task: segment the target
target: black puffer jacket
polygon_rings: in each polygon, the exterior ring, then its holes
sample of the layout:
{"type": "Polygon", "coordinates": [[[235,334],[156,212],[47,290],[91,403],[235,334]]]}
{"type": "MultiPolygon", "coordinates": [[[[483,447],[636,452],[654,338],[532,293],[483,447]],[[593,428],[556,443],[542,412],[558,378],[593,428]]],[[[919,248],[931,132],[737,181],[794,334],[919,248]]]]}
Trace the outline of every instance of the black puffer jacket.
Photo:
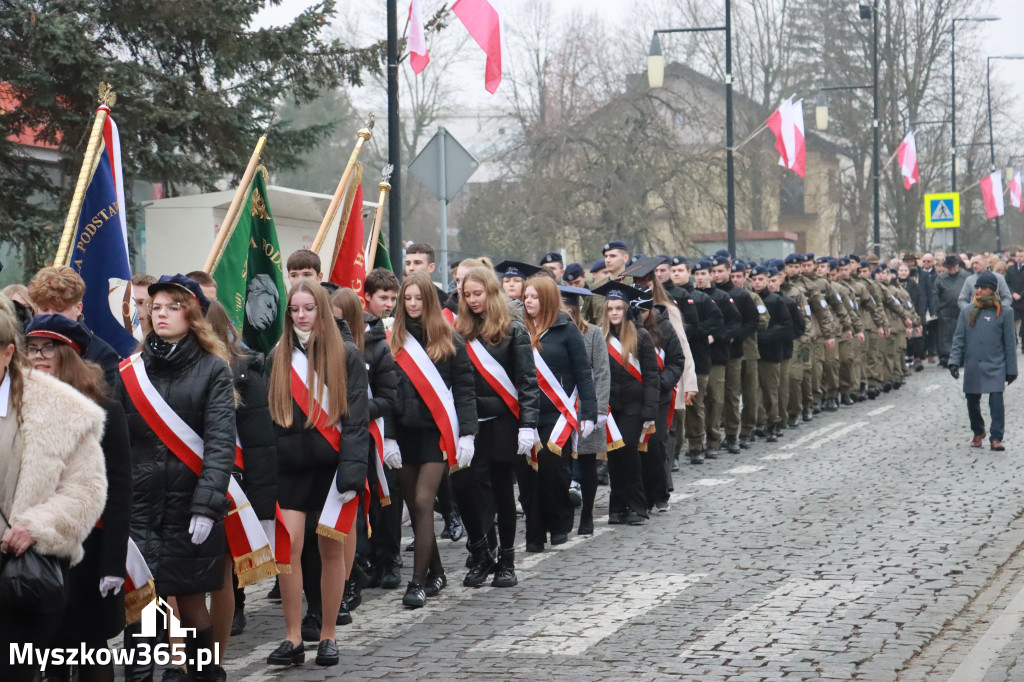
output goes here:
{"type": "MultiPolygon", "coordinates": [[[[535,428],[538,422],[540,398],[536,372],[529,335],[524,326],[518,322],[512,322],[509,328],[509,334],[498,345],[492,345],[480,338],[481,343],[488,353],[499,362],[515,386],[518,392],[520,410],[519,428],[535,428]]],[[[505,403],[483,377],[474,367],[478,418],[496,417],[508,415],[510,411],[505,403]]]]}
{"type": "Polygon", "coordinates": [[[659,372],[653,343],[651,337],[645,329],[637,328],[637,354],[643,381],[638,381],[618,362],[613,357],[610,361],[611,380],[610,411],[617,417],[640,416],[643,421],[655,421],[659,411],[659,397],[660,387],[659,372]]]}
{"type": "Polygon", "coordinates": [[[712,365],[727,365],[731,357],[731,343],[739,332],[743,319],[731,296],[721,289],[713,286],[705,290],[700,290],[711,298],[723,316],[723,325],[721,329],[721,336],[713,335],[714,341],[709,347],[710,356],[712,365]]]}
{"type": "Polygon", "coordinates": [[[783,350],[783,359],[788,359],[792,358],[794,350],[794,341],[802,337],[806,331],[806,321],[803,313],[793,298],[779,293],[790,315],[792,326],[792,331],[791,338],[784,343],[783,350]]]}
{"type": "MultiPolygon", "coordinates": [[[[461,436],[477,433],[478,428],[474,373],[462,339],[457,333],[453,332],[456,353],[451,357],[434,364],[446,386],[452,390],[461,436]]],[[[422,429],[432,429],[436,426],[429,409],[404,371],[398,365],[397,369],[398,387],[396,408],[397,418],[384,423],[389,437],[394,439],[395,427],[422,429]]],[[[426,349],[423,332],[418,320],[408,319],[406,330],[426,349]]]]}
{"type": "Polygon", "coordinates": [[[191,594],[218,589],[223,581],[223,556],[227,550],[223,521],[228,508],[227,488],[234,461],[236,426],[231,370],[223,360],[202,350],[193,334],[184,337],[168,355],[165,343],[152,333],[147,338],[141,355],[148,375],[158,393],[190,428],[204,439],[204,458],[199,477],[160,440],[145,421],[121,384],[117,388],[117,397],[127,415],[132,454],[133,502],[131,533],[153,574],[158,594],[191,594]],[[189,526],[193,514],[211,518],[216,522],[207,540],[199,546],[192,544],[189,526]]]}
{"type": "Polygon", "coordinates": [[[255,353],[236,360],[232,367],[235,387],[242,401],[236,412],[236,429],[243,453],[244,472],[241,478],[241,485],[258,518],[263,521],[275,518],[277,495],[277,441],[275,429],[269,412],[267,382],[263,374],[265,361],[263,354],[255,353]]]}
{"type": "Polygon", "coordinates": [[[710,374],[711,364],[710,347],[707,340],[709,336],[718,338],[724,334],[724,319],[722,313],[709,296],[691,285],[678,288],[682,293],[677,300],[691,352],[696,374],[705,375],[710,374]]]}
{"type": "Polygon", "coordinates": [[[657,322],[660,335],[660,347],[664,352],[664,370],[660,370],[660,402],[665,403],[671,400],[672,391],[681,378],[685,365],[685,358],[680,340],[671,324],[668,314],[664,306],[656,305],[651,313],[657,315],[657,322]]]}
{"type": "Polygon", "coordinates": [[[759,293],[770,316],[769,328],[758,333],[758,350],[762,360],[775,363],[781,362],[785,356],[786,348],[788,342],[792,354],[793,327],[790,309],[782,295],[765,290],[759,293]]]}
{"type": "MultiPolygon", "coordinates": [[[[596,401],[593,377],[582,335],[567,313],[560,312],[556,320],[540,338],[540,354],[561,385],[567,396],[571,396],[572,392],[578,388],[580,405],[577,416],[580,421],[596,421],[596,401]]],[[[539,426],[553,426],[561,414],[545,394],[541,396],[539,426]]]]}
{"type": "Polygon", "coordinates": [[[740,314],[741,318],[739,326],[733,334],[730,346],[730,359],[737,359],[743,357],[743,346],[746,339],[756,334],[759,321],[759,314],[756,304],[748,291],[742,287],[737,286],[730,280],[715,286],[731,296],[733,303],[740,314]]]}
{"type": "MultiPolygon", "coordinates": [[[[304,471],[336,466],[338,492],[354,491],[360,494],[365,488],[367,469],[367,451],[369,446],[367,373],[363,357],[356,346],[346,336],[348,325],[344,325],[343,337],[347,380],[347,414],[341,418],[339,425],[342,435],[340,452],[335,450],[314,426],[306,427],[307,417],[297,402],[292,400],[293,413],[291,427],[276,425],[278,460],[278,471],[283,473],[304,471]]],[[[269,377],[279,346],[268,357],[266,373],[269,377]]],[[[293,339],[293,348],[300,348],[297,339],[293,339]]]]}
{"type": "Polygon", "coordinates": [[[369,420],[391,417],[394,413],[397,401],[397,374],[398,370],[387,341],[385,328],[381,319],[364,311],[363,317],[367,327],[364,338],[364,358],[367,368],[369,386],[373,395],[369,402],[369,420]]]}

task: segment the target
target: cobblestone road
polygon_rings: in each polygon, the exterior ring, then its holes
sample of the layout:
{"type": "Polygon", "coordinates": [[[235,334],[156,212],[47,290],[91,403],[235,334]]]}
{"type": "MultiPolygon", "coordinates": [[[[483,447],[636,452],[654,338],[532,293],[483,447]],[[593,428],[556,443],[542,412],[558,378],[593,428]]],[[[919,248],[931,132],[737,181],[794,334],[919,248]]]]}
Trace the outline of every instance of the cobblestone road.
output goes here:
{"type": "MultiPolygon", "coordinates": [[[[314,666],[315,644],[303,668],[267,668],[265,658],[285,634],[279,605],[266,601],[267,583],[249,589],[248,629],[232,642],[227,668],[233,680],[417,679],[850,680],[1024,679],[1024,668],[1014,667],[1024,647],[1024,632],[1016,631],[1024,605],[1024,562],[1014,554],[1024,540],[1021,389],[1013,385],[1007,396],[1007,453],[968,448],[970,434],[959,383],[932,365],[901,390],[786,431],[785,439],[677,472],[672,508],[643,527],[609,526],[600,518],[595,535],[535,555],[520,554],[518,588],[462,588],[464,543],[440,542],[451,585],[425,608],[409,612],[400,606],[401,591],[366,590],[353,624],[339,629],[340,667],[322,669],[314,666]]],[[[598,508],[605,511],[607,488],[600,488],[598,508]]]]}

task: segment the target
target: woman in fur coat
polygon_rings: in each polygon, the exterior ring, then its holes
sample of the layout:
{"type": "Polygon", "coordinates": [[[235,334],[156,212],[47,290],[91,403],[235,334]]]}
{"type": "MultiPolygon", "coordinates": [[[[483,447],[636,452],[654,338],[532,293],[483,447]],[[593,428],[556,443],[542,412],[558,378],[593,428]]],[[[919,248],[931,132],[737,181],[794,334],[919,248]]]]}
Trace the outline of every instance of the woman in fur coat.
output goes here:
{"type": "MultiPolygon", "coordinates": [[[[63,560],[65,569],[83,560],[82,545],[100,517],[108,488],[100,441],[105,417],[101,408],[69,386],[41,372],[31,372],[18,349],[21,328],[7,304],[0,307],[0,510],[11,523],[10,527],[0,519],[2,561],[31,549],[63,560]]],[[[45,647],[59,625],[61,613],[17,612],[5,607],[0,610],[0,641],[45,647]]],[[[0,657],[0,678],[6,682],[34,679],[36,671],[29,665],[14,666],[6,654],[0,657]]]]}

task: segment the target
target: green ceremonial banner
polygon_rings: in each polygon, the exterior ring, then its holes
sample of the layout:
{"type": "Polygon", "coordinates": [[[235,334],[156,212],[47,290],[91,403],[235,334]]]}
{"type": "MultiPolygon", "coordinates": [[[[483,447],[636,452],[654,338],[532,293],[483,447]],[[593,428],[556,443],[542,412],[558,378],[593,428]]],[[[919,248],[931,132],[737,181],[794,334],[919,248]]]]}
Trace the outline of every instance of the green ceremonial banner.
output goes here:
{"type": "Polygon", "coordinates": [[[378,234],[378,244],[374,259],[373,268],[383,268],[393,272],[393,270],[386,244],[384,242],[383,233],[378,234]]]}
{"type": "Polygon", "coordinates": [[[283,263],[271,210],[267,198],[265,169],[261,168],[256,172],[245,206],[241,209],[237,223],[212,274],[218,285],[218,299],[225,308],[236,329],[241,329],[244,342],[249,348],[267,354],[278,341],[283,330],[285,293],[283,263]]]}

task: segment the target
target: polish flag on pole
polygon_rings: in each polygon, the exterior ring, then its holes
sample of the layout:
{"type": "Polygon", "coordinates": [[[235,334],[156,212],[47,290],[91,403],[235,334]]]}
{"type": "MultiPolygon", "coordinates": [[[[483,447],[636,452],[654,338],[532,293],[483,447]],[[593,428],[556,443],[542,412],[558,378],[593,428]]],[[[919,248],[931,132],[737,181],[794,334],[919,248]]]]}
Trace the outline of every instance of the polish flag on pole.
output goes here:
{"type": "Polygon", "coordinates": [[[1011,205],[1017,208],[1019,212],[1024,212],[1024,201],[1022,201],[1022,183],[1021,174],[1019,171],[1014,173],[1013,177],[1009,184],[1009,192],[1011,205]]]}
{"type": "Polygon", "coordinates": [[[919,180],[919,168],[916,150],[916,143],[914,133],[909,131],[897,149],[897,155],[904,181],[905,190],[910,190],[919,180]]]}
{"type": "Polygon", "coordinates": [[[410,65],[415,74],[419,74],[428,65],[430,60],[425,37],[425,33],[420,0],[412,0],[409,12],[410,25],[409,30],[409,37],[410,65]]]}
{"type": "Polygon", "coordinates": [[[501,83],[502,70],[501,19],[495,0],[456,0],[451,9],[465,26],[475,41],[486,54],[485,87],[488,92],[493,94],[501,83]]]}
{"type": "Polygon", "coordinates": [[[776,137],[775,149],[780,153],[779,165],[792,170],[801,177],[805,177],[806,161],[805,132],[802,105],[802,100],[795,102],[791,96],[766,120],[766,124],[776,137]]]}
{"type": "Polygon", "coordinates": [[[987,220],[1004,214],[1004,207],[1002,181],[1001,174],[997,171],[981,179],[980,184],[983,196],[987,220]]]}

